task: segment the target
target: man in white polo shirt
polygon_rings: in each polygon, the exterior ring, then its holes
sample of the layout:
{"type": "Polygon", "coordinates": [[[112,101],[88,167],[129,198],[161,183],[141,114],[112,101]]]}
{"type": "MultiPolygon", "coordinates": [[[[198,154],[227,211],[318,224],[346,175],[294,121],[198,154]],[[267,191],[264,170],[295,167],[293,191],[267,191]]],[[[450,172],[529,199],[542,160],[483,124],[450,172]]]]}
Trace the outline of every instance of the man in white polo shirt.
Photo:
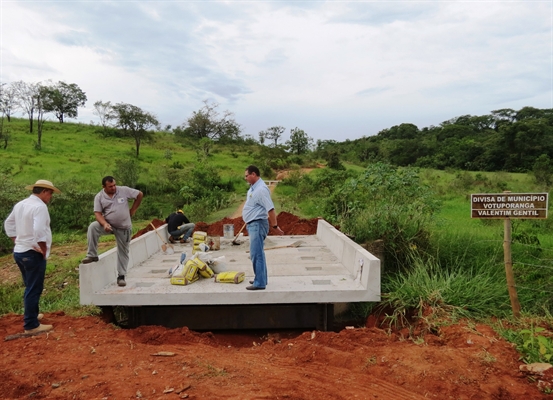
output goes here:
{"type": "Polygon", "coordinates": [[[105,176],[102,181],[103,190],[96,195],[94,201],[94,212],[96,220],[89,225],[87,237],[88,241],[88,248],[87,257],[81,261],[85,264],[98,261],[98,241],[100,236],[113,233],[115,235],[117,246],[117,284],[124,287],[126,284],[125,278],[129,259],[129,245],[132,235],[132,223],[131,218],[139,207],[143,197],[142,191],[125,186],[116,186],[116,180],[111,176],[105,176]],[[129,202],[130,198],[134,200],[132,205],[129,210],[129,202]]]}

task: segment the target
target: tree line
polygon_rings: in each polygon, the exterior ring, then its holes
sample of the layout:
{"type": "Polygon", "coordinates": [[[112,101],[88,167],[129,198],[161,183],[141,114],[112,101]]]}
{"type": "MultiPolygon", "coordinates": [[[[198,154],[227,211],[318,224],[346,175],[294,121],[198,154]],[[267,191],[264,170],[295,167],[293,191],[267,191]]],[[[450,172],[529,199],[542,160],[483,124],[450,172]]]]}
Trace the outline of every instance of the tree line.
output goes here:
{"type": "Polygon", "coordinates": [[[487,115],[478,116],[464,115],[443,122],[437,126],[431,126],[420,129],[415,124],[405,123],[382,130],[376,135],[342,142],[330,141],[318,141],[316,150],[320,152],[336,152],[341,159],[346,159],[364,165],[380,161],[399,166],[412,166],[438,169],[443,170],[447,168],[471,171],[492,171],[525,172],[534,171],[545,168],[551,171],[553,155],[553,109],[540,109],[527,106],[519,110],[507,109],[496,110],[487,115]]]}
{"type": "MultiPolygon", "coordinates": [[[[192,139],[207,156],[215,143],[239,143],[261,145],[268,160],[268,166],[281,167],[290,162],[298,164],[318,158],[325,160],[331,168],[342,169],[341,161],[345,160],[365,166],[371,163],[384,162],[398,166],[410,166],[441,169],[449,168],[462,170],[483,171],[533,172],[547,176],[553,176],[553,109],[540,109],[528,106],[516,110],[507,108],[493,111],[489,114],[480,116],[464,115],[421,129],[411,123],[404,123],[382,130],[375,135],[341,142],[334,140],[320,140],[316,142],[303,130],[297,127],[290,129],[290,139],[283,143],[281,139],[286,130],[283,126],[273,126],[259,132],[257,138],[243,132],[243,128],[230,110],[220,111],[217,103],[204,100],[202,108],[194,112],[173,130],[169,124],[163,129],[175,135],[176,140],[192,139]]],[[[37,150],[41,148],[45,114],[50,113],[62,124],[66,118],[76,118],[80,107],[84,106],[87,100],[86,94],[74,83],[56,82],[34,83],[19,81],[0,85],[0,141],[6,149],[10,138],[9,129],[3,124],[6,117],[8,122],[13,114],[19,111],[28,117],[30,134],[36,127],[37,139],[35,146],[37,150]]],[[[104,134],[133,138],[135,147],[135,156],[139,157],[141,144],[150,138],[155,130],[161,130],[161,124],[154,114],[132,104],[100,101],[95,101],[93,113],[98,117],[104,134]]]]}
{"type": "MultiPolygon", "coordinates": [[[[77,118],[79,108],[86,104],[87,96],[76,83],[69,84],[61,81],[54,83],[50,81],[33,83],[18,81],[9,83],[0,83],[0,139],[5,150],[10,139],[9,128],[4,125],[4,118],[9,122],[18,111],[27,116],[29,123],[29,133],[37,132],[36,149],[41,149],[45,114],[52,113],[61,124],[68,118],[77,118]]],[[[302,130],[296,127],[290,131],[290,139],[283,145],[278,143],[286,128],[279,126],[271,127],[264,131],[259,132],[259,143],[251,135],[244,135],[242,127],[236,120],[233,113],[227,110],[220,112],[218,104],[204,99],[204,106],[193,112],[183,123],[172,130],[174,137],[196,139],[207,155],[214,143],[243,142],[264,144],[265,139],[271,141],[270,146],[278,147],[297,155],[304,154],[312,150],[313,140],[302,130]]],[[[142,142],[151,138],[154,129],[161,130],[161,125],[157,117],[152,113],[144,110],[136,105],[99,100],[94,103],[93,114],[97,116],[105,136],[111,135],[131,137],[135,143],[135,153],[138,158],[142,142]]],[[[163,130],[171,132],[171,126],[167,125],[163,130]]]]}

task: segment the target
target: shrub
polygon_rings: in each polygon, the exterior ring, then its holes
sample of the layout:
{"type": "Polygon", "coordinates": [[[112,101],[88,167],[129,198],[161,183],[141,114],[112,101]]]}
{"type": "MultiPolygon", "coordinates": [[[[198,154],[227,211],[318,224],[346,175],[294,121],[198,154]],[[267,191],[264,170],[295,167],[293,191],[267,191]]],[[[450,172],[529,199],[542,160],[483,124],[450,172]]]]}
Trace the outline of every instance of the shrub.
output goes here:
{"type": "Polygon", "coordinates": [[[0,250],[0,254],[4,254],[10,252],[13,247],[13,242],[5,233],[3,228],[5,220],[12,210],[14,205],[21,200],[30,195],[29,191],[24,189],[23,185],[16,185],[8,175],[4,173],[0,173],[0,250]]]}
{"type": "Polygon", "coordinates": [[[58,187],[62,188],[62,194],[54,195],[49,206],[49,211],[51,219],[51,229],[58,232],[76,229],[85,231],[90,223],[95,220],[93,209],[94,198],[97,192],[84,192],[80,191],[70,183],[65,182],[61,182],[58,187]]]}
{"type": "Polygon", "coordinates": [[[115,162],[114,176],[118,184],[135,188],[137,185],[139,178],[139,174],[140,168],[138,160],[134,157],[116,159],[115,162]]]}
{"type": "Polygon", "coordinates": [[[417,170],[409,168],[402,169],[381,163],[371,164],[359,177],[348,179],[334,190],[326,201],[326,212],[332,212],[343,231],[355,238],[358,243],[362,243],[382,239],[388,263],[394,263],[396,267],[403,264],[411,250],[423,250],[429,246],[429,225],[435,212],[438,210],[439,204],[428,187],[421,182],[417,170]]]}

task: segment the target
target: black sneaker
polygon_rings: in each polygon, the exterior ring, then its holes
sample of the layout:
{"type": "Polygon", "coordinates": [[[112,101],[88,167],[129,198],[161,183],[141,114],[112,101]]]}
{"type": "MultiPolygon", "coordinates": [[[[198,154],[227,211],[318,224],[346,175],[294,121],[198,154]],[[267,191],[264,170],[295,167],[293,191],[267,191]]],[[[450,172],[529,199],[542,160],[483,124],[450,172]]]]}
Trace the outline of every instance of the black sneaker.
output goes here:
{"type": "Polygon", "coordinates": [[[118,276],[117,281],[117,285],[121,287],[127,286],[126,285],[125,277],[123,276],[118,276]]]}

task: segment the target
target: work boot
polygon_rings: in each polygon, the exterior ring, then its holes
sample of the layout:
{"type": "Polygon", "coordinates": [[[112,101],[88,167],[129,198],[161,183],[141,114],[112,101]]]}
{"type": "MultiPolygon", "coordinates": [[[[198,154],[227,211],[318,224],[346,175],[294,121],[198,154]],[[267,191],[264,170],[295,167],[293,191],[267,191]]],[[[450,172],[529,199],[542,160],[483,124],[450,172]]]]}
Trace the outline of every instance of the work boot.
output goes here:
{"type": "Polygon", "coordinates": [[[50,331],[53,329],[53,325],[45,325],[41,324],[36,328],[28,330],[25,330],[25,333],[37,333],[50,331]]]}
{"type": "Polygon", "coordinates": [[[88,257],[88,256],[81,261],[82,264],[86,264],[94,262],[96,262],[100,259],[96,256],[97,257],[88,257]]]}
{"type": "Polygon", "coordinates": [[[117,285],[121,287],[127,286],[126,285],[125,276],[118,276],[117,281],[117,285]]]}
{"type": "Polygon", "coordinates": [[[185,239],[180,239],[180,243],[190,243],[191,239],[192,238],[189,238],[185,239]]]}
{"type": "Polygon", "coordinates": [[[174,244],[176,242],[174,238],[171,236],[169,236],[169,242],[174,244]]]}
{"type": "Polygon", "coordinates": [[[40,313],[37,315],[37,318],[39,321],[43,319],[44,318],[44,314],[40,313]]]}

